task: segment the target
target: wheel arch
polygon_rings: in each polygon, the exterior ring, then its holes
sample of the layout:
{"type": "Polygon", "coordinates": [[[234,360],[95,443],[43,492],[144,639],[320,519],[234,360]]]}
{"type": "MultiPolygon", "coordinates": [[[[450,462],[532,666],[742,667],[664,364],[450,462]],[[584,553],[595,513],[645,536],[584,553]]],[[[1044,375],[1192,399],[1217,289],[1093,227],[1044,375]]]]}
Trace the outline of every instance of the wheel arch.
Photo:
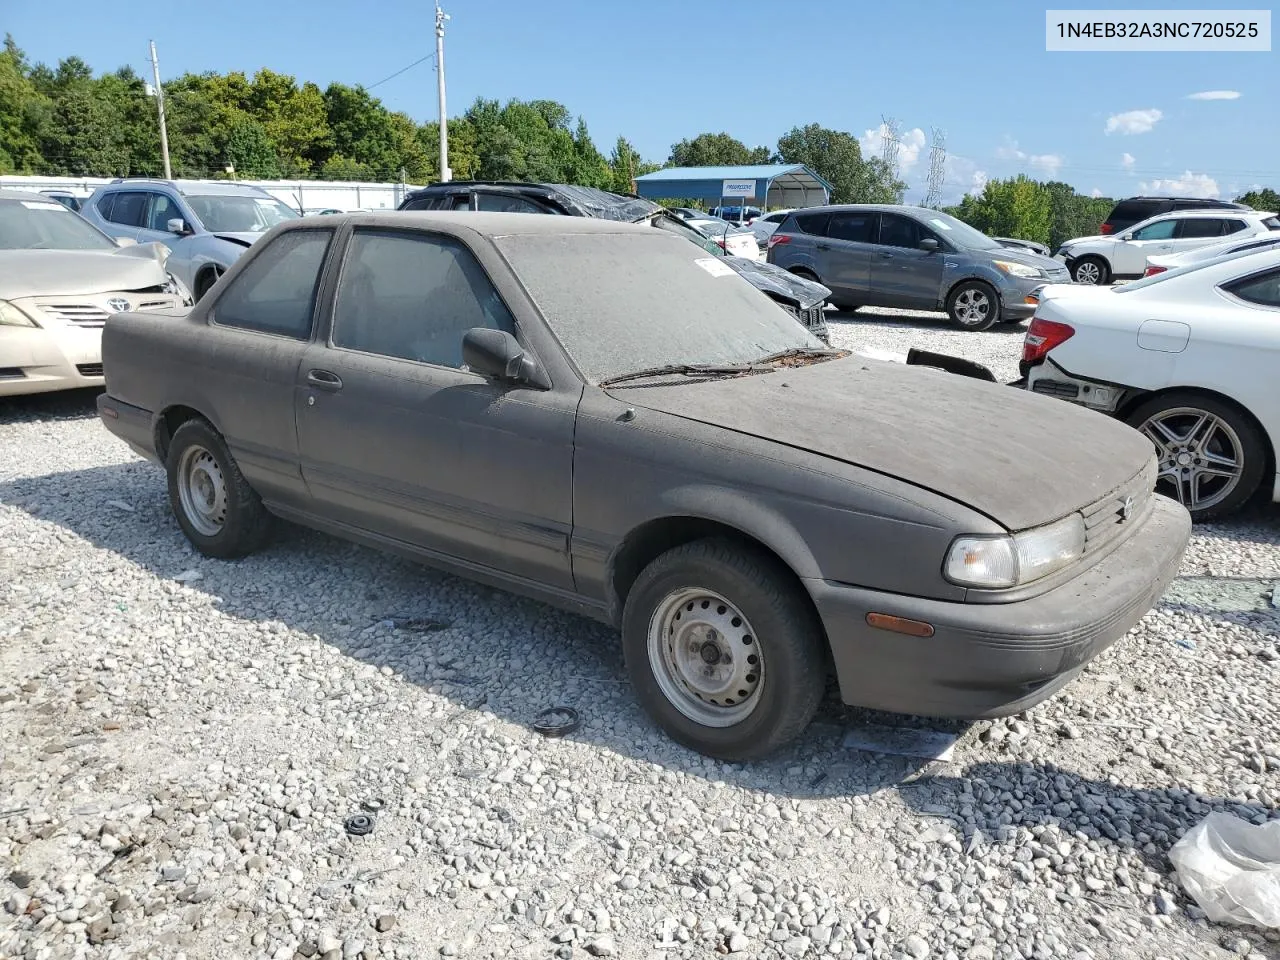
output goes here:
{"type": "Polygon", "coordinates": [[[194,407],[181,404],[174,404],[161,411],[156,420],[154,427],[154,441],[155,449],[161,463],[167,462],[170,443],[174,435],[182,425],[192,420],[203,420],[221,435],[221,432],[213,419],[194,407]]]}
{"type": "Polygon", "coordinates": [[[1277,466],[1276,452],[1280,444],[1280,437],[1273,436],[1266,427],[1250,409],[1229,395],[1206,387],[1169,386],[1147,391],[1136,391],[1121,404],[1115,415],[1126,422],[1138,407],[1152,400],[1171,394],[1186,394],[1209,398],[1233,408],[1249,421],[1258,431],[1266,446],[1266,459],[1262,487],[1268,489],[1276,488],[1277,482],[1275,478],[1277,466]]]}

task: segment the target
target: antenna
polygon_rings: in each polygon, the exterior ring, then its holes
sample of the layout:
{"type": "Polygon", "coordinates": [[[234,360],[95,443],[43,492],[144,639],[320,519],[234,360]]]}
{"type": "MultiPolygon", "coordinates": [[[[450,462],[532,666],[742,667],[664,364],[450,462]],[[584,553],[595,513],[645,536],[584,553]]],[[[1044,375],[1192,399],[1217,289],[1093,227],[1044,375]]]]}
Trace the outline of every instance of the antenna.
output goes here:
{"type": "Polygon", "coordinates": [[[930,208],[937,208],[941,206],[942,188],[945,180],[946,136],[944,131],[934,127],[931,131],[930,163],[927,186],[927,194],[923,206],[930,208]]]}

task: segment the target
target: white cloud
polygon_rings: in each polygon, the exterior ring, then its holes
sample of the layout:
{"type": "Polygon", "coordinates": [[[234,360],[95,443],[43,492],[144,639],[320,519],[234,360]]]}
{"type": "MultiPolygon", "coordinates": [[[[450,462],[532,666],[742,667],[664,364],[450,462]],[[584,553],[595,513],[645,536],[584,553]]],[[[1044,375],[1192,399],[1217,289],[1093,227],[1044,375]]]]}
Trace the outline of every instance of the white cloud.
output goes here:
{"type": "Polygon", "coordinates": [[[1164,115],[1160,109],[1151,109],[1133,110],[1113,115],[1108,118],[1105,129],[1106,134],[1117,132],[1127,135],[1141,134],[1151,131],[1164,115]]]}
{"type": "Polygon", "coordinates": [[[1044,155],[1031,155],[1028,159],[1030,165],[1050,177],[1055,177],[1065,161],[1060,155],[1052,154],[1046,154],[1044,155]]]}
{"type": "Polygon", "coordinates": [[[1185,99],[1203,101],[1234,100],[1240,98],[1241,94],[1239,91],[1229,90],[1211,90],[1194,93],[1187,96],[1185,99]]]}
{"type": "Polygon", "coordinates": [[[975,195],[982,195],[989,178],[986,172],[982,170],[974,170],[970,176],[969,187],[965,190],[966,194],[975,195]]]}
{"type": "Polygon", "coordinates": [[[1018,141],[1006,137],[1004,141],[995,151],[996,158],[1007,160],[1017,160],[1021,161],[1027,159],[1027,154],[1019,148],[1018,141]]]}
{"type": "MultiPolygon", "coordinates": [[[[927,136],[921,128],[917,127],[899,133],[898,157],[899,173],[908,173],[920,160],[921,153],[925,151],[927,136]]],[[[882,123],[876,128],[866,130],[859,141],[864,158],[881,156],[883,151],[883,138],[886,132],[886,125],[882,123]]]]}
{"type": "Polygon", "coordinates": [[[1094,187],[1090,192],[1090,196],[1094,198],[1099,198],[1103,196],[1103,192],[1098,187],[1094,187]]]}
{"type": "Polygon", "coordinates": [[[1149,182],[1141,182],[1140,187],[1142,192],[1157,195],[1169,195],[1202,198],[1216,198],[1220,196],[1220,190],[1216,180],[1206,174],[1195,174],[1188,170],[1179,177],[1166,179],[1159,179],[1149,182]]]}
{"type": "Polygon", "coordinates": [[[1130,171],[1133,169],[1136,163],[1136,158],[1131,154],[1127,152],[1124,152],[1121,157],[1121,165],[1125,170],[1130,171]]]}

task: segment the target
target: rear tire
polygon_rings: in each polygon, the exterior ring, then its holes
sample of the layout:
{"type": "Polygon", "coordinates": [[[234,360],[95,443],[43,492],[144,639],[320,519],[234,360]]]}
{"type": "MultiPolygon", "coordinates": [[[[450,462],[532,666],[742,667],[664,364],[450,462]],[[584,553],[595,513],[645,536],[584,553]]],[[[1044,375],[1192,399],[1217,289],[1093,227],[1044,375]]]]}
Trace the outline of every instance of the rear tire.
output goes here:
{"type": "Polygon", "coordinates": [[[190,542],[204,555],[222,559],[243,557],[260,547],[270,532],[272,519],[259,497],[242,475],[223,439],[206,420],[194,419],[183,423],[172,436],[166,460],[170,503],[176,519],[190,542]]]}
{"type": "Polygon", "coordinates": [[[755,548],[724,539],[706,539],[678,546],[657,557],[641,572],[625,600],[622,628],[624,654],[632,685],[643,708],[671,738],[691,749],[726,762],[760,759],[795,738],[813,718],[825,689],[825,636],[807,598],[777,559],[755,548]]]}
{"type": "Polygon", "coordinates": [[[988,329],[996,323],[1000,316],[1001,307],[999,296],[991,286],[981,281],[971,280],[960,283],[952,290],[947,299],[946,308],[948,316],[952,324],[961,329],[969,331],[980,331],[988,329]]]}

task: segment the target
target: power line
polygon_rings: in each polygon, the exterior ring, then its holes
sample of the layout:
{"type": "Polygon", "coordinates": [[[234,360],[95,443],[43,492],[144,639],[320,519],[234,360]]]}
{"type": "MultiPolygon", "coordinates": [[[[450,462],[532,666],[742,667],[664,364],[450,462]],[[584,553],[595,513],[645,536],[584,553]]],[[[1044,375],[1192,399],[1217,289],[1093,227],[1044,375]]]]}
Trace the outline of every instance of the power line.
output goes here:
{"type": "Polygon", "coordinates": [[[379,81],[364,88],[370,90],[383,84],[397,77],[418,65],[427,61],[435,58],[436,54],[434,52],[419,59],[379,81]]]}

